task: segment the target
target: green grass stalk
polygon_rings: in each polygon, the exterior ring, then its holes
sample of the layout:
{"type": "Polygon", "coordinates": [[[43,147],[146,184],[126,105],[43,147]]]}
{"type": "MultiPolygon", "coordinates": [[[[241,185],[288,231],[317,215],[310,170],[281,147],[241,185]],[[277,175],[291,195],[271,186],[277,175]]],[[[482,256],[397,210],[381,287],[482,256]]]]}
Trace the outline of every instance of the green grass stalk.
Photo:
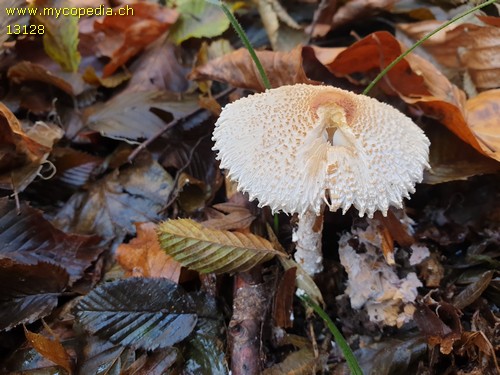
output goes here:
{"type": "Polygon", "coordinates": [[[476,6],[462,13],[448,21],[434,30],[430,32],[421,39],[414,44],[407,50],[390,63],[387,67],[380,72],[375,78],[365,89],[362,94],[367,95],[370,91],[391,69],[398,63],[402,60],[410,53],[418,47],[424,42],[431,37],[440,31],[464,17],[488,5],[495,3],[498,0],[489,0],[484,3],[476,6]]]}

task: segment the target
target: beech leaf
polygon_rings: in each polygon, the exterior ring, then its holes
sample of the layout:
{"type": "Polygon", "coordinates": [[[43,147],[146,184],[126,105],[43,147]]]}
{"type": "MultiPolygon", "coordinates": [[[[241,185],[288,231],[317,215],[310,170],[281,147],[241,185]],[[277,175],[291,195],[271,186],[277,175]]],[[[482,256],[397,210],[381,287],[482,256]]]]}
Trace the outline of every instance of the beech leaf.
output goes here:
{"type": "Polygon", "coordinates": [[[48,263],[38,263],[34,265],[19,264],[11,259],[0,259],[0,285],[2,286],[0,292],[0,330],[9,330],[17,325],[24,323],[27,324],[50,314],[57,304],[59,294],[64,290],[68,283],[69,277],[66,271],[59,266],[48,263]]]}
{"type": "Polygon", "coordinates": [[[251,234],[208,229],[190,219],[167,220],[159,225],[158,234],[161,246],[166,252],[185,267],[203,273],[213,273],[244,272],[259,264],[269,260],[280,253],[273,249],[272,244],[264,238],[251,234]]]}
{"type": "Polygon", "coordinates": [[[197,321],[197,316],[194,303],[191,297],[176,284],[166,279],[129,278],[124,280],[104,284],[93,290],[79,302],[75,309],[77,321],[89,332],[114,343],[123,346],[152,350],[169,347],[185,339],[193,330],[197,321]]]}

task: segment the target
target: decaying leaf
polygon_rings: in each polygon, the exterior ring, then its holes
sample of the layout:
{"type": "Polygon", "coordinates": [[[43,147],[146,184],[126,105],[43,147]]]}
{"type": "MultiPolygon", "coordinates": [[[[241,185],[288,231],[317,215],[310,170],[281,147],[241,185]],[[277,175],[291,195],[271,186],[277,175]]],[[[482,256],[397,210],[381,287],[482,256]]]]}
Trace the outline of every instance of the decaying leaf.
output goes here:
{"type": "Polygon", "coordinates": [[[325,36],[331,30],[347,24],[350,22],[363,20],[380,12],[388,9],[398,1],[392,0],[354,0],[340,3],[335,0],[324,0],[318,8],[314,16],[315,22],[305,30],[315,36],[325,36]]]}
{"type": "MultiPolygon", "coordinates": [[[[2,53],[4,48],[3,44],[11,37],[6,31],[8,30],[8,26],[18,25],[22,27],[23,25],[27,25],[29,22],[29,15],[21,15],[18,13],[13,15],[9,15],[3,10],[0,14],[0,30],[4,30],[0,35],[0,53],[2,53]]],[[[13,8],[26,8],[26,0],[5,0],[2,5],[4,9],[13,8]]]]}
{"type": "Polygon", "coordinates": [[[76,319],[87,331],[121,346],[151,350],[169,347],[185,339],[194,328],[198,319],[192,298],[176,284],[166,279],[131,278],[104,284],[93,290],[79,302],[75,309],[76,319]]]}
{"type": "Polygon", "coordinates": [[[212,205],[213,209],[207,208],[207,215],[209,219],[203,222],[203,226],[210,229],[221,230],[239,230],[248,229],[250,225],[255,219],[255,217],[247,208],[237,204],[228,202],[212,205]]]}
{"type": "MultiPolygon", "coordinates": [[[[231,85],[237,87],[251,89],[257,91],[264,91],[264,87],[260,76],[250,55],[246,49],[240,49],[217,59],[212,60],[205,65],[195,68],[189,76],[190,79],[201,80],[211,79],[226,82],[231,85]]],[[[306,76],[302,63],[302,47],[299,46],[289,52],[282,52],[260,51],[256,52],[269,78],[272,87],[278,87],[289,84],[303,83],[314,84],[320,84],[318,82],[311,80],[306,76]]]]}
{"type": "MultiPolygon", "coordinates": [[[[75,15],[66,15],[58,17],[51,15],[47,15],[43,12],[39,12],[34,17],[39,23],[44,25],[43,40],[45,52],[64,69],[69,72],[77,72],[81,58],[78,48],[78,17],[75,15]]],[[[72,6],[69,0],[35,0],[31,6],[38,8],[42,8],[56,10],[60,10],[64,8],[68,9],[72,6]]]]}
{"type": "Polygon", "coordinates": [[[181,101],[176,101],[164,92],[156,91],[138,92],[129,91],[116,96],[106,103],[87,108],[87,125],[92,129],[97,131],[106,136],[117,139],[126,140],[148,139],[166,127],[166,122],[159,116],[164,112],[166,118],[176,119],[180,118],[193,111],[197,106],[197,101],[192,98],[188,98],[181,101]]]}
{"type": "MultiPolygon", "coordinates": [[[[475,86],[470,91],[494,89],[500,87],[500,61],[498,57],[500,53],[500,29],[481,20],[486,19],[480,16],[466,23],[457,23],[438,33],[423,43],[423,47],[438,63],[442,65],[449,78],[455,78],[458,72],[467,74],[475,86]]],[[[441,25],[443,21],[423,21],[410,24],[399,24],[398,29],[415,41],[441,25]]]]}
{"type": "Polygon", "coordinates": [[[171,257],[166,254],[160,247],[156,233],[157,225],[153,223],[136,223],[137,238],[132,239],[128,244],[121,244],[116,251],[116,256],[117,260],[132,276],[155,277],[163,277],[177,283],[179,280],[181,269],[181,265],[171,257]]]}
{"type": "Polygon", "coordinates": [[[132,364],[133,360],[133,350],[130,348],[124,347],[99,338],[95,336],[90,336],[84,349],[84,360],[80,368],[80,374],[87,374],[105,375],[110,374],[120,374],[132,364]]]}
{"type": "Polygon", "coordinates": [[[40,262],[32,265],[22,264],[10,259],[0,258],[0,284],[2,287],[0,290],[0,330],[9,330],[17,325],[30,323],[35,321],[50,314],[57,304],[59,296],[67,286],[69,281],[69,274],[61,267],[53,264],[40,262]]]}
{"type": "Polygon", "coordinates": [[[113,239],[116,243],[121,243],[125,235],[135,233],[134,222],[149,222],[161,219],[160,213],[164,208],[173,187],[173,180],[165,170],[148,156],[138,158],[133,166],[115,170],[91,186],[87,192],[75,193],[55,217],[54,221],[59,228],[69,231],[86,234],[97,234],[107,240],[113,239]]]}
{"type": "Polygon", "coordinates": [[[96,21],[94,25],[94,32],[100,32],[104,33],[105,37],[104,41],[100,43],[99,47],[102,54],[111,58],[111,61],[104,67],[103,74],[103,78],[112,74],[134,56],[159,37],[175,22],[178,16],[177,12],[154,3],[143,3],[145,2],[127,5],[134,10],[126,15],[113,14],[115,15],[106,15],[102,21],[96,21]]]}
{"type": "Polygon", "coordinates": [[[453,301],[454,306],[459,309],[463,309],[472,303],[478,298],[479,298],[489,285],[493,277],[494,271],[491,270],[486,272],[475,282],[466,287],[460,294],[456,295],[453,301]]]}
{"type": "Polygon", "coordinates": [[[210,3],[204,0],[176,0],[176,9],[180,14],[179,18],[172,28],[171,32],[169,37],[178,44],[190,38],[216,37],[220,35],[229,28],[229,21],[222,11],[219,6],[210,3]]]}
{"type": "Polygon", "coordinates": [[[34,265],[41,261],[61,266],[69,273],[70,281],[73,283],[82,277],[85,270],[94,262],[104,249],[98,245],[99,238],[92,236],[84,236],[73,234],[66,234],[57,229],[43,217],[42,212],[22,203],[18,210],[13,200],[2,198],[0,202],[0,257],[14,260],[26,264],[34,265]]]}
{"type": "MultiPolygon", "coordinates": [[[[68,354],[57,337],[55,337],[52,339],[40,334],[35,333],[30,331],[24,327],[24,331],[27,339],[30,343],[42,356],[60,366],[66,370],[70,375],[73,373],[72,369],[73,367],[70,358],[68,354]]],[[[44,323],[45,329],[49,331],[49,333],[53,334],[49,327],[44,323]]]]}
{"type": "Polygon", "coordinates": [[[167,253],[187,268],[204,273],[217,273],[242,272],[250,269],[256,265],[269,260],[280,253],[274,250],[270,242],[261,237],[251,234],[207,229],[193,220],[185,219],[165,221],[158,226],[158,235],[161,246],[167,253]]]}
{"type": "Polygon", "coordinates": [[[321,363],[319,359],[315,357],[314,352],[311,348],[303,348],[294,352],[293,352],[287,356],[283,362],[276,364],[262,372],[263,375],[276,375],[287,374],[304,375],[316,373],[321,363]]]}
{"type": "Polygon", "coordinates": [[[53,144],[61,138],[63,134],[62,130],[54,125],[41,122],[36,123],[25,131],[16,116],[0,101],[0,189],[14,190],[19,192],[25,189],[37,176],[48,156],[53,144]]]}

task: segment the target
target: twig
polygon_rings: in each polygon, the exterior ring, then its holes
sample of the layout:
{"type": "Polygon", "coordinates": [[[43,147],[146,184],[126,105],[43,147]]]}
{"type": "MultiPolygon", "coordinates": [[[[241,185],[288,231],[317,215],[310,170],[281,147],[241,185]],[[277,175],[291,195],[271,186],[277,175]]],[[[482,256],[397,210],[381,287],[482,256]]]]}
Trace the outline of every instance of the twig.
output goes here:
{"type": "Polygon", "coordinates": [[[266,285],[261,283],[262,279],[260,267],[256,267],[248,272],[240,273],[235,276],[233,314],[229,326],[229,338],[231,357],[231,371],[233,375],[257,375],[261,373],[260,349],[261,343],[261,329],[264,319],[266,311],[266,296],[269,292],[266,293],[266,285]]]}
{"type": "MultiPolygon", "coordinates": [[[[181,118],[175,119],[168,123],[165,127],[142,143],[130,154],[128,158],[128,162],[132,162],[142,150],[146,149],[147,147],[164,133],[171,128],[185,121],[189,118],[206,110],[206,109],[199,107],[189,112],[185,116],[181,118]]],[[[235,88],[230,88],[225,90],[214,96],[215,99],[219,99],[235,91],[235,88]]]]}

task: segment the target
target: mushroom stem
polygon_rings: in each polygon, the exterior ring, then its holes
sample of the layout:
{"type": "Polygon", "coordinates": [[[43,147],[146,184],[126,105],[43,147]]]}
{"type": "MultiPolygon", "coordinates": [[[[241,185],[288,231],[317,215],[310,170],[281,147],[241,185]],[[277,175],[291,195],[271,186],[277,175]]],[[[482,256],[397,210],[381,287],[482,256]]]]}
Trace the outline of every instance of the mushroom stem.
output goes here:
{"type": "Polygon", "coordinates": [[[318,216],[312,211],[306,211],[303,215],[299,215],[299,221],[297,229],[293,232],[293,240],[296,244],[296,250],[294,257],[297,263],[301,265],[304,270],[310,275],[315,275],[323,270],[322,257],[322,240],[323,218],[323,214],[318,216]]]}

